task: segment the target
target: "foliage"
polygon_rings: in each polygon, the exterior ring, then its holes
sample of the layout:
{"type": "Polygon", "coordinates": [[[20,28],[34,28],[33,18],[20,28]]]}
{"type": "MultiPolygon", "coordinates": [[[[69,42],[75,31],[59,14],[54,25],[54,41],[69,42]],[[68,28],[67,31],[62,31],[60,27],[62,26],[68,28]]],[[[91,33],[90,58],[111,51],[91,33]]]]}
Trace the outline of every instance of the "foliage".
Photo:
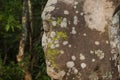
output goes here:
{"type": "Polygon", "coordinates": [[[7,0],[1,0],[0,2],[2,5],[0,8],[0,24],[1,22],[0,26],[1,25],[0,29],[6,31],[10,31],[8,30],[13,31],[18,28],[21,29],[20,21],[21,15],[22,6],[21,3],[22,3],[21,0],[11,0],[13,1],[7,0]],[[16,4],[13,4],[14,3],[16,4]]]}
{"type": "Polygon", "coordinates": [[[32,52],[29,51],[29,42],[28,38],[27,41],[25,49],[25,55],[24,59],[21,63],[17,63],[16,58],[17,52],[18,54],[19,41],[21,36],[22,28],[22,21],[21,23],[22,17],[22,3],[23,5],[22,1],[24,0],[0,0],[1,5],[0,10],[0,80],[23,80],[24,74],[24,66],[27,66],[28,64],[29,68],[29,69],[32,75],[33,80],[50,80],[46,72],[45,61],[44,53],[41,46],[41,39],[43,31],[42,26],[42,22],[41,17],[40,17],[47,0],[31,0],[33,17],[33,27],[32,44],[33,44],[32,48],[32,52]],[[24,64],[25,65],[21,67],[20,64],[24,64]]]}
{"type": "Polygon", "coordinates": [[[16,64],[14,62],[10,62],[12,63],[6,66],[1,66],[0,69],[0,80],[23,80],[23,76],[24,72],[23,72],[22,68],[21,68],[16,64]]]}

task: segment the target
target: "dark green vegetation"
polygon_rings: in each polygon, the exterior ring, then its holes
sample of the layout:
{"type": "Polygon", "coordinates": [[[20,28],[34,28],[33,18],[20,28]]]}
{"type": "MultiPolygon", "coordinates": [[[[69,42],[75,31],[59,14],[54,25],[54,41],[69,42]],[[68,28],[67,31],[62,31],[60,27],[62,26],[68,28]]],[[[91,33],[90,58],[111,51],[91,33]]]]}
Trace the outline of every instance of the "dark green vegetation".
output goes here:
{"type": "Polygon", "coordinates": [[[41,17],[41,13],[45,5],[47,0],[31,0],[32,12],[32,24],[33,22],[32,31],[33,29],[32,36],[32,42],[30,42],[29,37],[30,33],[31,35],[31,30],[29,26],[30,22],[28,20],[27,23],[27,31],[28,35],[26,40],[24,52],[24,57],[22,61],[20,62],[17,61],[16,57],[19,51],[19,44],[21,36],[22,30],[22,20],[23,2],[25,0],[0,0],[0,80],[25,80],[27,79],[24,79],[26,66],[27,66],[27,71],[28,69],[32,77],[32,80],[49,80],[51,79],[47,76],[46,71],[44,55],[43,50],[41,46],[41,39],[43,31],[42,26],[41,17]]]}

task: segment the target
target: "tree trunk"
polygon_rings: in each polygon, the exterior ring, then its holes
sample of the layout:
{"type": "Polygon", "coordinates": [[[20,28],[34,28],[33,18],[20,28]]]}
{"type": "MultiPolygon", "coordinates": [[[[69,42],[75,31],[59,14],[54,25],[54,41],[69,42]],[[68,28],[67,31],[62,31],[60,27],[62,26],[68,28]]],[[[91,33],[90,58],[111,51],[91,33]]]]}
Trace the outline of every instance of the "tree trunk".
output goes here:
{"type": "Polygon", "coordinates": [[[24,52],[25,45],[27,37],[27,0],[23,0],[23,7],[22,20],[22,27],[23,31],[22,29],[22,34],[19,47],[19,51],[17,57],[17,61],[20,62],[23,60],[24,52]]]}
{"type": "Polygon", "coordinates": [[[31,2],[32,1],[28,0],[28,5],[29,17],[29,23],[28,21],[29,25],[29,46],[30,44],[29,48],[29,52],[31,60],[31,71],[33,68],[34,60],[33,62],[34,56],[35,54],[32,53],[32,49],[33,43],[32,39],[33,35],[33,27],[32,14],[31,2]]]}
{"type": "Polygon", "coordinates": [[[29,34],[30,48],[30,53],[32,50],[32,38],[33,30],[32,23],[33,25],[32,18],[32,11],[31,6],[31,2],[32,1],[28,0],[28,5],[29,17],[29,25],[30,29],[29,34]]]}
{"type": "MultiPolygon", "coordinates": [[[[26,29],[28,29],[27,26],[28,22],[27,24],[28,18],[27,20],[28,14],[27,16],[28,12],[29,5],[28,7],[29,4],[27,3],[30,3],[29,0],[23,0],[23,7],[22,20],[22,27],[23,29],[21,38],[19,47],[19,51],[17,57],[17,61],[19,62],[23,61],[24,53],[25,46],[28,34],[27,32],[29,31],[26,29]]],[[[28,72],[29,65],[24,65],[24,72],[25,70],[24,80],[32,80],[32,77],[29,71],[28,72]]],[[[29,13],[30,15],[31,13],[32,12],[29,13]]],[[[31,44],[31,42],[29,43],[31,44]]],[[[31,18],[30,19],[31,21],[31,18]]],[[[31,36],[30,37],[31,39],[31,36]]],[[[30,39],[30,41],[31,41],[31,40],[30,39]]],[[[30,45],[30,46],[31,46],[32,45],[30,45]]],[[[28,61],[29,61],[29,60],[28,59],[28,61]]],[[[22,67],[23,67],[23,66],[22,65],[22,67]]]]}
{"type": "Polygon", "coordinates": [[[43,24],[44,29],[45,31],[43,35],[42,41],[44,50],[46,56],[47,72],[50,77],[54,80],[106,80],[119,80],[120,71],[119,62],[120,64],[119,57],[119,49],[120,45],[119,40],[119,33],[118,35],[119,29],[119,19],[117,9],[116,7],[118,6],[120,1],[118,0],[48,0],[48,1],[44,10],[42,14],[43,24]]]}

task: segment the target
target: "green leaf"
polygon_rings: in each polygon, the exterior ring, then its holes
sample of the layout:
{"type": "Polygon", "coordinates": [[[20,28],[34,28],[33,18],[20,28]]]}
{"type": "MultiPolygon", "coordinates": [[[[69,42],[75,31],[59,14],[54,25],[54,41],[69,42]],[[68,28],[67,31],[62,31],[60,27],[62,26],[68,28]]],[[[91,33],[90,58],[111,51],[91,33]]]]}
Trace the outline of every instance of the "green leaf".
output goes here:
{"type": "Polygon", "coordinates": [[[8,23],[5,27],[5,30],[8,31],[9,31],[10,27],[10,25],[8,23]]]}
{"type": "Polygon", "coordinates": [[[11,26],[12,31],[14,32],[14,28],[15,27],[11,26]]]}
{"type": "Polygon", "coordinates": [[[0,80],[3,80],[1,77],[0,80]]]}
{"type": "Polygon", "coordinates": [[[4,19],[3,18],[3,15],[0,15],[0,20],[4,19]]]}
{"type": "Polygon", "coordinates": [[[15,22],[15,19],[13,15],[9,15],[8,22],[9,23],[13,22],[14,20],[15,22]]]}
{"type": "Polygon", "coordinates": [[[16,27],[19,29],[22,29],[21,25],[19,23],[16,27]]]}
{"type": "Polygon", "coordinates": [[[49,80],[49,77],[45,75],[43,75],[43,80],[49,80]]]}

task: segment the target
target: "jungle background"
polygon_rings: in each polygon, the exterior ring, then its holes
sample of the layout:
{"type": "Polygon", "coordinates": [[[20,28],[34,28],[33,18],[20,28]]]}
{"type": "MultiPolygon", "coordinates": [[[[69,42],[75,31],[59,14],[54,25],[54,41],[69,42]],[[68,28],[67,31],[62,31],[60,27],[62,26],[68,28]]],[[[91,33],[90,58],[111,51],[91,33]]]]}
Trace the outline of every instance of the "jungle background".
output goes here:
{"type": "Polygon", "coordinates": [[[41,45],[41,41],[43,32],[42,22],[41,18],[41,14],[47,1],[48,0],[0,0],[0,80],[50,80],[46,72],[45,58],[43,50],[41,45]]]}

